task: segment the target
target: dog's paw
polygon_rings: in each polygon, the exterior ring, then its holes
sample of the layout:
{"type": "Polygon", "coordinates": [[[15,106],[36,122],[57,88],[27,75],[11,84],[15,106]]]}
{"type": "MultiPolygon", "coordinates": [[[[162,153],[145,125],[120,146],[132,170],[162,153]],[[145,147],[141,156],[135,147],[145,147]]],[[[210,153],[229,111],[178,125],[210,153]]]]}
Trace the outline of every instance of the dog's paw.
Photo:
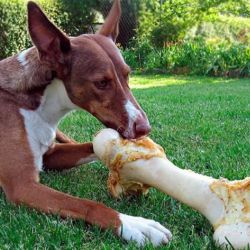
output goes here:
{"type": "Polygon", "coordinates": [[[119,236],[128,241],[134,241],[136,242],[138,246],[143,246],[148,243],[151,242],[154,246],[158,246],[162,244],[166,244],[169,242],[172,237],[172,235],[170,231],[164,227],[159,223],[153,220],[145,219],[141,217],[139,217],[129,216],[124,214],[120,214],[120,219],[122,223],[122,224],[118,231],[119,236]]]}

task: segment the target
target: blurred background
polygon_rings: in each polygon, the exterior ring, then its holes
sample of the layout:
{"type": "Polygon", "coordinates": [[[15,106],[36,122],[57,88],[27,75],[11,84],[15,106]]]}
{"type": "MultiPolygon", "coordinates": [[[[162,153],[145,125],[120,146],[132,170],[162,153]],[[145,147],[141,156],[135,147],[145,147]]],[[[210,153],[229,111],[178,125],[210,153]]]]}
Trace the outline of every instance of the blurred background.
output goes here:
{"type": "MultiPolygon", "coordinates": [[[[122,16],[120,26],[120,33],[117,42],[128,64],[137,72],[149,72],[191,75],[204,75],[234,77],[250,77],[250,0],[244,0],[126,0],[122,0],[122,16]]],[[[112,0],[39,0],[38,2],[50,18],[64,31],[71,36],[75,36],[85,33],[94,33],[103,22],[112,5],[112,0]]],[[[26,0],[0,0],[0,60],[32,45],[27,32],[26,19],[26,0]]]]}

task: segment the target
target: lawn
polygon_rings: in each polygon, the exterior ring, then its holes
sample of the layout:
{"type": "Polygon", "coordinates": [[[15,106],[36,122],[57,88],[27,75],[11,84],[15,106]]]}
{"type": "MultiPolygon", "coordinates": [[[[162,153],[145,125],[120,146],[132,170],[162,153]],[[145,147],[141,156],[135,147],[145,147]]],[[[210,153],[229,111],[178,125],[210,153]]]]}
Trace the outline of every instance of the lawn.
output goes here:
{"type": "MultiPolygon", "coordinates": [[[[147,113],[152,126],[151,138],[163,146],[169,159],[182,168],[189,168],[200,173],[217,177],[223,176],[229,179],[239,179],[250,175],[250,79],[228,79],[197,77],[155,76],[136,76],[131,77],[131,84],[134,94],[147,113]]],[[[146,197],[128,198],[121,200],[114,200],[107,192],[106,183],[108,172],[105,166],[98,162],[61,173],[41,173],[41,182],[54,188],[77,196],[100,201],[124,213],[152,218],[160,222],[171,230],[173,234],[173,240],[165,249],[216,249],[212,240],[212,229],[207,220],[196,212],[184,205],[152,188],[146,197]]],[[[23,207],[15,207],[7,203],[3,193],[1,193],[0,202],[1,206],[0,213],[0,249],[135,249],[134,243],[127,244],[115,237],[110,231],[102,232],[97,228],[88,226],[83,221],[62,220],[56,216],[47,216],[23,207]]],[[[62,130],[79,142],[88,141],[92,139],[93,134],[103,126],[87,113],[77,111],[66,117],[59,126],[62,130]]],[[[150,245],[145,249],[153,249],[150,245]]]]}

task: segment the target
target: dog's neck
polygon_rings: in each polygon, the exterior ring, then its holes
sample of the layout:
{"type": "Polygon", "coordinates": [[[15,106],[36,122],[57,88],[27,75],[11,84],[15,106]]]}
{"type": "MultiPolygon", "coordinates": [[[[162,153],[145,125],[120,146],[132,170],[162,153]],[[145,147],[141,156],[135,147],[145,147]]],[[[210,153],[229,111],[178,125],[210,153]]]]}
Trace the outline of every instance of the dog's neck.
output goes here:
{"type": "Polygon", "coordinates": [[[35,165],[39,171],[42,169],[43,161],[43,156],[50,146],[52,145],[56,135],[56,128],[58,123],[63,116],[70,111],[76,107],[70,100],[67,94],[63,83],[61,80],[55,79],[46,88],[43,94],[40,105],[36,110],[32,110],[20,108],[19,111],[23,118],[26,131],[29,143],[34,156],[35,165]]]}
{"type": "Polygon", "coordinates": [[[50,126],[55,127],[61,118],[67,113],[73,109],[77,108],[70,100],[65,89],[63,82],[55,77],[47,65],[40,61],[38,55],[37,50],[33,47],[22,52],[17,55],[8,58],[4,60],[0,61],[0,88],[10,93],[21,104],[20,108],[26,112],[34,115],[50,126]],[[29,104],[35,101],[35,104],[29,104]]]}
{"type": "Polygon", "coordinates": [[[66,90],[62,81],[58,79],[54,79],[46,88],[43,95],[40,106],[38,108],[35,112],[42,120],[50,125],[50,126],[55,127],[58,123],[62,117],[72,110],[77,109],[77,106],[72,103],[67,94],[66,90]]]}
{"type": "Polygon", "coordinates": [[[14,92],[25,92],[29,91],[33,89],[40,88],[47,85],[53,78],[53,73],[46,64],[42,63],[39,59],[38,53],[36,48],[32,47],[32,48],[25,50],[20,53],[16,55],[0,61],[0,88],[1,88],[7,91],[14,92]]]}

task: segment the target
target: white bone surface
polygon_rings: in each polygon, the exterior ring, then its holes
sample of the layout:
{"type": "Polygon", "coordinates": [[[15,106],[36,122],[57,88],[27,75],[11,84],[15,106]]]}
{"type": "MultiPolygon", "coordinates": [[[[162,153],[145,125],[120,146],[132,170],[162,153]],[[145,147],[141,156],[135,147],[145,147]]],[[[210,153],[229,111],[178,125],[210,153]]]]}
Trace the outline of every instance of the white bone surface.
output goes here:
{"type": "Polygon", "coordinates": [[[145,193],[150,186],[154,187],[197,210],[205,216],[214,227],[214,239],[219,246],[226,248],[231,244],[235,249],[243,249],[250,245],[250,178],[240,181],[228,181],[224,179],[218,180],[186,170],[180,169],[167,159],[161,147],[148,138],[137,141],[128,141],[121,138],[117,132],[111,129],[104,129],[95,136],[93,143],[95,154],[109,167],[110,173],[108,184],[110,192],[113,196],[118,197],[122,194],[137,193],[145,193]]]}

